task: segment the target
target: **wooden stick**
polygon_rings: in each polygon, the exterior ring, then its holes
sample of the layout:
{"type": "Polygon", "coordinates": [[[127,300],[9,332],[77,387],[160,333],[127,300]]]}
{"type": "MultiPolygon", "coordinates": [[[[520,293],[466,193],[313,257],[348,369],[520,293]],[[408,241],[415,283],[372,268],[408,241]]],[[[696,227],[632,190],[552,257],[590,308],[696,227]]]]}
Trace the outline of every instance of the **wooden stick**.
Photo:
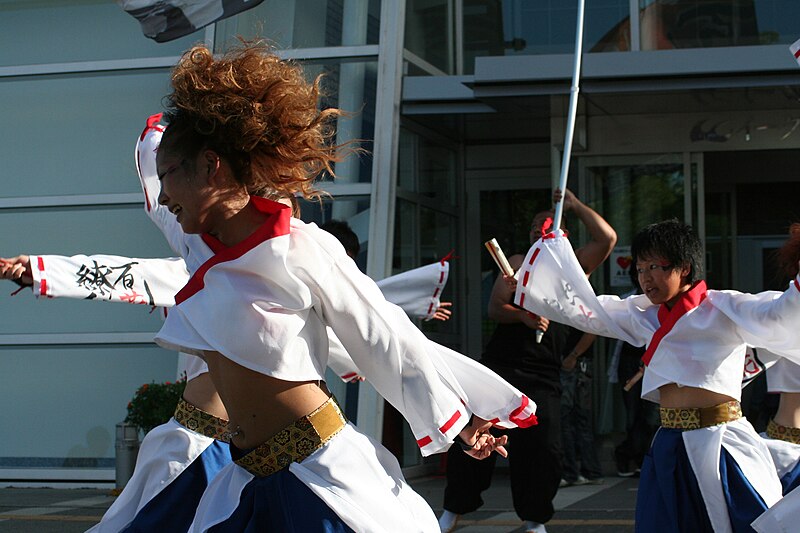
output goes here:
{"type": "Polygon", "coordinates": [[[631,389],[636,383],[642,379],[644,372],[644,368],[639,368],[635,374],[626,382],[623,388],[626,392],[631,390],[631,389]]]}
{"type": "Polygon", "coordinates": [[[493,238],[490,240],[485,242],[485,246],[503,274],[510,277],[514,275],[514,272],[507,260],[505,255],[496,240],[493,238]]]}

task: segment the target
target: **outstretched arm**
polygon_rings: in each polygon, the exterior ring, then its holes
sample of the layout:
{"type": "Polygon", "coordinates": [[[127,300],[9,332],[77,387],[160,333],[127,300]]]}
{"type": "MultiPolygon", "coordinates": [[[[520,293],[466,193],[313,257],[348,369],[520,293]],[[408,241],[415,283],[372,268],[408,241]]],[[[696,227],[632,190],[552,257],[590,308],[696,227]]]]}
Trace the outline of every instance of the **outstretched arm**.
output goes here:
{"type": "Polygon", "coordinates": [[[71,257],[55,255],[21,255],[10,259],[0,259],[0,279],[10,279],[23,286],[32,286],[35,296],[101,300],[169,307],[174,305],[174,295],[187,283],[188,275],[183,260],[175,258],[163,259],[142,259],[108,255],[76,255],[71,257]]]}

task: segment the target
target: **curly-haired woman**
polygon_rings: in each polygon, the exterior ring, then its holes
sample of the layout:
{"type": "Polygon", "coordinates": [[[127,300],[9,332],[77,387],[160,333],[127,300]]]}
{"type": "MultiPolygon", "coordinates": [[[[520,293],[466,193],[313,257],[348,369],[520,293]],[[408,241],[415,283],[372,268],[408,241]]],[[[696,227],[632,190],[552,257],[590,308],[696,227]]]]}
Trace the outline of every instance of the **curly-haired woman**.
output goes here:
{"type": "Polygon", "coordinates": [[[172,247],[183,255],[192,278],[176,297],[176,304],[156,339],[161,345],[202,356],[230,418],[232,463],[216,476],[201,500],[194,522],[194,531],[278,530],[283,531],[438,531],[437,520],[424,500],[406,485],[394,456],[346,421],[323,383],[328,349],[326,326],[332,328],[366,379],[407,418],[423,455],[445,450],[455,438],[478,459],[502,449],[505,439],[495,439],[486,431],[491,424],[524,425],[534,424],[533,403],[498,378],[507,402],[495,409],[480,409],[439,363],[440,354],[399,308],[387,303],[374,283],[361,273],[333,235],[293,218],[286,206],[248,193],[267,189],[281,195],[317,196],[314,181],[354,148],[333,146],[331,120],[341,115],[337,109],[317,110],[318,83],[307,83],[299,66],[280,60],[259,44],[246,44],[217,59],[203,46],[186,52],[173,72],[165,130],[156,158],[158,178],[157,206],[172,247]]]}

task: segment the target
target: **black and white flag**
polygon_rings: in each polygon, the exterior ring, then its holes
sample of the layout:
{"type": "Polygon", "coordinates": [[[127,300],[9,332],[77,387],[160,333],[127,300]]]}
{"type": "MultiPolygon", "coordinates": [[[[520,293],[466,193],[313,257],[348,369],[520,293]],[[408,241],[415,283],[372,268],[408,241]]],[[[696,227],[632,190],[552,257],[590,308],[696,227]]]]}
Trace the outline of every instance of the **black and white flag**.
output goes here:
{"type": "Polygon", "coordinates": [[[229,17],[256,6],[264,0],[117,0],[118,4],[128,13],[139,21],[145,36],[159,42],[167,42],[184,36],[194,32],[212,23],[229,17]]]}

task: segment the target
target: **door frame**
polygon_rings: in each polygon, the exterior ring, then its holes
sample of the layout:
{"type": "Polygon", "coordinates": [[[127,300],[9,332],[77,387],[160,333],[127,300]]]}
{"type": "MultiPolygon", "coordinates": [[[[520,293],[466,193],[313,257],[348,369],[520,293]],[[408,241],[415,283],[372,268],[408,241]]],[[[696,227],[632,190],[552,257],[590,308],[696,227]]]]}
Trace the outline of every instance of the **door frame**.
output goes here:
{"type": "MultiPolygon", "coordinates": [[[[465,172],[465,201],[464,226],[465,236],[479,236],[481,232],[481,209],[480,202],[481,192],[490,191],[530,190],[551,188],[550,168],[543,167],[532,169],[484,169],[465,172]]],[[[473,242],[465,237],[463,259],[465,264],[467,281],[464,302],[466,321],[464,332],[464,353],[477,358],[482,353],[482,329],[481,325],[483,306],[480,287],[481,271],[481,254],[488,253],[482,243],[473,242]]]]}

